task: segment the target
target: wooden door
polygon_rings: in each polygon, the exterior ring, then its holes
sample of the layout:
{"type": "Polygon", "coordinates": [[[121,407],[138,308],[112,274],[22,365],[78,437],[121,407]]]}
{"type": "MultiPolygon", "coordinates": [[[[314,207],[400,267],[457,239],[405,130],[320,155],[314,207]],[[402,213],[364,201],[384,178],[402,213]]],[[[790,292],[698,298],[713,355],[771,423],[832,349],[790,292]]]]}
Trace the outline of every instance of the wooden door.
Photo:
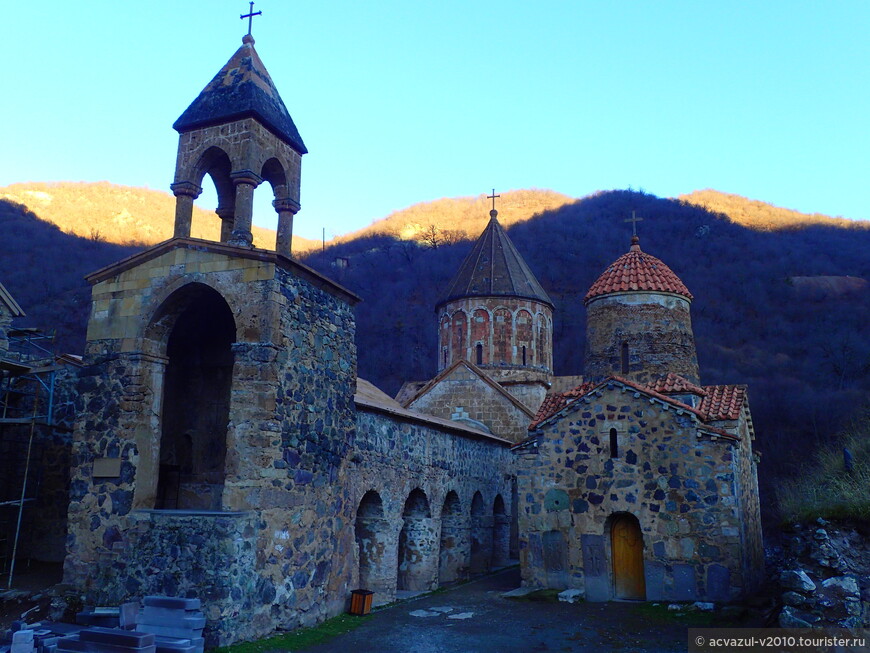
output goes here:
{"type": "Polygon", "coordinates": [[[611,533],[614,593],[615,598],[621,599],[646,600],[643,555],[643,539],[638,521],[634,516],[625,514],[616,516],[612,522],[611,533]]]}

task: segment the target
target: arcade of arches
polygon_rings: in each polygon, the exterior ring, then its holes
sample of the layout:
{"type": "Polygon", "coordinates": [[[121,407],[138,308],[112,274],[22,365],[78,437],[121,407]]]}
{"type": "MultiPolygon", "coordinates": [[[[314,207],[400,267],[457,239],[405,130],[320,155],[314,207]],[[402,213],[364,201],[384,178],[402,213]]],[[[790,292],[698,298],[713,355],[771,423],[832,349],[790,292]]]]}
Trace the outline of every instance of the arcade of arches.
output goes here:
{"type": "Polygon", "coordinates": [[[375,603],[385,603],[395,599],[397,591],[426,591],[510,564],[509,520],[501,494],[497,494],[487,507],[480,491],[475,491],[469,507],[467,499],[464,506],[456,490],[450,490],[446,495],[439,515],[434,516],[426,492],[416,487],[407,496],[400,515],[388,516],[384,510],[384,503],[379,493],[373,490],[367,491],[358,505],[354,526],[360,587],[375,591],[375,603]]]}

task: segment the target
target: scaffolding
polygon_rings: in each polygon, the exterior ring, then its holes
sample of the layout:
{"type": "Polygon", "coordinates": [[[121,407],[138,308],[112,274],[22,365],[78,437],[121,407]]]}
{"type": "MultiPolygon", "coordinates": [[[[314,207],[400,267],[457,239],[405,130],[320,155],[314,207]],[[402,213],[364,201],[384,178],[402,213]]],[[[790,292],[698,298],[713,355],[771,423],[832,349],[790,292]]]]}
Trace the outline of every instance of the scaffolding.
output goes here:
{"type": "Polygon", "coordinates": [[[0,359],[0,470],[0,575],[8,575],[7,588],[12,587],[18,554],[29,533],[31,515],[39,493],[42,477],[43,442],[41,437],[45,431],[60,428],[54,419],[56,376],[61,367],[54,353],[54,332],[48,333],[35,328],[19,328],[8,331],[9,350],[0,359]]]}

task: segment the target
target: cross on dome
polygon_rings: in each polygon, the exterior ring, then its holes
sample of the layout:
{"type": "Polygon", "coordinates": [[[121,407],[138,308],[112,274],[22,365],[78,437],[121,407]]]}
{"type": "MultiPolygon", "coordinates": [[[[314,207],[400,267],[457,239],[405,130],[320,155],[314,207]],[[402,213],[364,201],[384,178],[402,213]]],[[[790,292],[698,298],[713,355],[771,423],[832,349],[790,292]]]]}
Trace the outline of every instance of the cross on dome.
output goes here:
{"type": "Polygon", "coordinates": [[[632,222],[632,235],[631,244],[633,250],[635,247],[639,248],[639,238],[637,234],[637,222],[643,221],[643,218],[637,217],[635,212],[636,211],[632,210],[632,217],[628,219],[624,220],[624,222],[632,222]]]}
{"type": "Polygon", "coordinates": [[[495,199],[501,197],[495,193],[495,189],[493,187],[492,191],[492,195],[488,196],[487,195],[487,199],[492,199],[492,208],[490,212],[491,218],[496,218],[498,212],[495,208],[495,199]]]}
{"type": "Polygon", "coordinates": [[[249,13],[244,15],[240,15],[240,19],[248,18],[248,36],[252,36],[252,21],[253,17],[257,16],[262,15],[262,11],[253,12],[254,1],[251,0],[249,4],[250,4],[249,13]]]}

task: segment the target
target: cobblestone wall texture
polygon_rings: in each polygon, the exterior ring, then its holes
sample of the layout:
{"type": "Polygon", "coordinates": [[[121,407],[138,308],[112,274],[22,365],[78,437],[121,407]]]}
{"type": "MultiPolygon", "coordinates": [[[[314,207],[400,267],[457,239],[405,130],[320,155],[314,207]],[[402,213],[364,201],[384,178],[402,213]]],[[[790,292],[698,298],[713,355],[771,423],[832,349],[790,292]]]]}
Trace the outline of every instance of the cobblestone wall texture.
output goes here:
{"type": "Polygon", "coordinates": [[[588,380],[599,380],[611,375],[619,375],[642,384],[649,384],[656,378],[672,372],[699,384],[699,370],[691,323],[689,300],[678,296],[659,293],[622,293],[595,298],[587,305],[587,321],[584,375],[588,380]],[[627,343],[628,371],[623,370],[623,343],[627,343]]]}
{"type": "Polygon", "coordinates": [[[642,534],[646,598],[650,600],[730,600],[751,590],[761,571],[761,547],[757,500],[746,498],[757,494],[748,438],[738,443],[698,434],[692,415],[612,386],[587,402],[580,400],[541,430],[537,453],[522,454],[518,463],[520,548],[524,584],[584,589],[588,600],[613,599],[613,570],[609,529],[614,516],[625,512],[637,518],[642,534]],[[617,432],[618,457],[611,457],[610,429],[617,432]]]}

